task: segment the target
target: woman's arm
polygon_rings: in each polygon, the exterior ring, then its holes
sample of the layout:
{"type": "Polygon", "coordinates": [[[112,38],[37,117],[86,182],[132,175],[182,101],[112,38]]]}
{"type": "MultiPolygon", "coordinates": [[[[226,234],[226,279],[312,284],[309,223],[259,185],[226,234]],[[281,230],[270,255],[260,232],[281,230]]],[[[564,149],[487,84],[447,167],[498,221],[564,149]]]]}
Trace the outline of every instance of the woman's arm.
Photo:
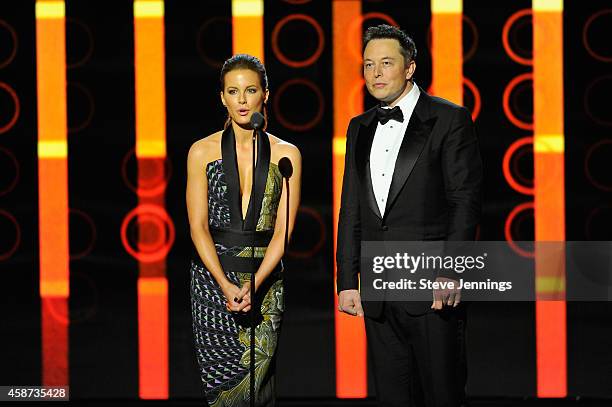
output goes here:
{"type": "Polygon", "coordinates": [[[206,142],[200,141],[193,144],[189,152],[187,162],[187,176],[186,199],[191,238],[203,263],[213,276],[223,292],[228,302],[228,307],[232,310],[237,310],[244,307],[233,300],[240,291],[226,276],[220,263],[212,237],[209,230],[208,209],[207,178],[205,173],[206,157],[206,142]]]}
{"type": "MultiPolygon", "coordinates": [[[[278,208],[274,231],[272,238],[267,248],[266,253],[255,275],[255,290],[257,290],[265,280],[272,272],[282,258],[284,253],[284,239],[287,211],[287,191],[285,186],[285,181],[283,178],[283,187],[278,208]]],[[[289,158],[293,167],[293,174],[289,180],[290,195],[289,210],[289,216],[288,239],[291,237],[300,200],[300,192],[302,164],[300,152],[294,145],[286,144],[279,147],[280,156],[289,158]]],[[[241,291],[241,295],[248,297],[249,284],[245,284],[241,291]]]]}

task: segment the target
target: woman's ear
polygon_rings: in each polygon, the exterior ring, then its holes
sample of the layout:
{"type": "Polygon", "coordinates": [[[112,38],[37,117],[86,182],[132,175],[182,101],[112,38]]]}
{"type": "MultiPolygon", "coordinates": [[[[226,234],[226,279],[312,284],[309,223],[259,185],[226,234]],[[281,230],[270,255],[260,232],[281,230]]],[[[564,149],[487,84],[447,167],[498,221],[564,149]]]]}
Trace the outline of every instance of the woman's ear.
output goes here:
{"type": "Polygon", "coordinates": [[[267,102],[269,98],[269,89],[266,89],[265,92],[264,103],[268,103],[267,102]]]}
{"type": "Polygon", "coordinates": [[[224,107],[227,107],[227,103],[225,102],[223,90],[222,92],[221,90],[220,94],[220,98],[222,103],[224,107]]]}

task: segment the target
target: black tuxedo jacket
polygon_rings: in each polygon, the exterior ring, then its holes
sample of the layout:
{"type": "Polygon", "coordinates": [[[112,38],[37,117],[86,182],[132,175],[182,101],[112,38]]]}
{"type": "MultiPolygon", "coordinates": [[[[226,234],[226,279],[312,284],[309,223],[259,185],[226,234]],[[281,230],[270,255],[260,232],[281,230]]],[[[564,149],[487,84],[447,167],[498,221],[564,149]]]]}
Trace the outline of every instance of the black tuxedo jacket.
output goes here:
{"type": "MultiPolygon", "coordinates": [[[[410,119],[399,151],[387,200],[384,216],[380,214],[371,183],[369,156],[375,131],[378,123],[374,108],[352,119],[347,132],[345,164],[338,230],[337,253],[337,290],[358,289],[359,283],[361,241],[387,241],[474,240],[481,211],[482,166],[478,143],[471,117],[467,109],[430,95],[421,89],[421,93],[410,119]]],[[[365,316],[378,317],[382,310],[383,302],[363,302],[365,316]]],[[[405,306],[410,313],[424,313],[430,309],[431,302],[406,302],[405,306]]]]}

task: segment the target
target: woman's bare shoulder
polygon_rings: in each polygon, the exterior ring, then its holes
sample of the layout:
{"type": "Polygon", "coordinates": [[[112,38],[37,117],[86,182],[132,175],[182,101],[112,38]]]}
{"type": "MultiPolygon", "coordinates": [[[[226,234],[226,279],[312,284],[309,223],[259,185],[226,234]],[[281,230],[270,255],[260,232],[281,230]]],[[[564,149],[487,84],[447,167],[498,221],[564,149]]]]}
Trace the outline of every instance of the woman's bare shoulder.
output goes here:
{"type": "Polygon", "coordinates": [[[195,142],[194,145],[197,144],[207,145],[220,143],[221,137],[223,132],[224,131],[220,130],[205,137],[195,142]]]}
{"type": "Polygon", "coordinates": [[[189,151],[189,157],[195,159],[201,163],[206,163],[211,161],[215,159],[220,153],[220,143],[222,131],[218,131],[194,142],[191,147],[189,151]]]}
{"type": "Polygon", "coordinates": [[[273,135],[268,133],[269,135],[271,147],[272,162],[277,163],[281,158],[285,157],[289,158],[294,165],[301,165],[301,155],[299,150],[296,146],[273,135]]]}
{"type": "Polygon", "coordinates": [[[270,141],[271,149],[275,152],[284,153],[299,154],[299,149],[295,145],[281,139],[277,137],[272,134],[268,133],[270,141]]]}

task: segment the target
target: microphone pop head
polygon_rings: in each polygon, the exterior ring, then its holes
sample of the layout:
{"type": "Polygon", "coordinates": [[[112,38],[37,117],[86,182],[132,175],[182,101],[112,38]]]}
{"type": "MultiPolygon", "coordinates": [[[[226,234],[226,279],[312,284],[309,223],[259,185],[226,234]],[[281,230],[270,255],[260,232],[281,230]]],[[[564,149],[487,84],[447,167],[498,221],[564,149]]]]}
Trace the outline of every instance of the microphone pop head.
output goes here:
{"type": "Polygon", "coordinates": [[[252,125],[253,129],[258,130],[264,127],[265,119],[263,115],[259,112],[254,112],[251,117],[250,121],[251,127],[252,125]]]}
{"type": "Polygon", "coordinates": [[[293,167],[291,162],[289,158],[285,157],[284,157],[280,159],[278,164],[279,170],[281,174],[284,178],[290,178],[292,175],[293,171],[293,167]]]}

